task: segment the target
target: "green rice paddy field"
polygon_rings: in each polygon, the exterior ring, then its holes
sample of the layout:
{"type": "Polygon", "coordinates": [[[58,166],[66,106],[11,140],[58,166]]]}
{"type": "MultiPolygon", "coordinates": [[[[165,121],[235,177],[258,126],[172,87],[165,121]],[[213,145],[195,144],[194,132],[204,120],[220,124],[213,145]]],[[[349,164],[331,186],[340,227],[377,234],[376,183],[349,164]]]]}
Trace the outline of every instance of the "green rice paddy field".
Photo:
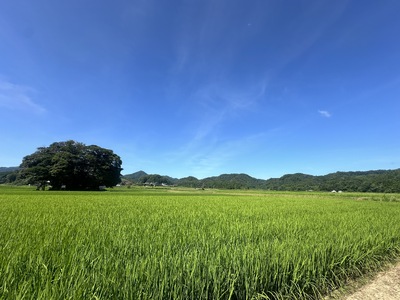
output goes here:
{"type": "Polygon", "coordinates": [[[32,188],[4,187],[0,188],[0,299],[295,299],[317,299],[351,279],[378,268],[383,263],[400,256],[400,195],[367,194],[289,193],[258,191],[235,191],[143,188],[118,188],[103,192],[38,192],[32,188]]]}

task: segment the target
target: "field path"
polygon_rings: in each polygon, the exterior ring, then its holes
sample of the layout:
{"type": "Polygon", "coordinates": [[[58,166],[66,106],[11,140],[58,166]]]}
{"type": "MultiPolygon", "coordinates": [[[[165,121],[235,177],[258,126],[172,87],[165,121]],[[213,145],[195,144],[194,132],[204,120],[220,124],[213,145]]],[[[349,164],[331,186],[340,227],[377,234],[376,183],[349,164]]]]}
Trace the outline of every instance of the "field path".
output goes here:
{"type": "Polygon", "coordinates": [[[361,287],[351,295],[344,297],[344,300],[400,300],[400,262],[393,267],[388,270],[378,273],[376,277],[371,281],[365,285],[361,287]]]}

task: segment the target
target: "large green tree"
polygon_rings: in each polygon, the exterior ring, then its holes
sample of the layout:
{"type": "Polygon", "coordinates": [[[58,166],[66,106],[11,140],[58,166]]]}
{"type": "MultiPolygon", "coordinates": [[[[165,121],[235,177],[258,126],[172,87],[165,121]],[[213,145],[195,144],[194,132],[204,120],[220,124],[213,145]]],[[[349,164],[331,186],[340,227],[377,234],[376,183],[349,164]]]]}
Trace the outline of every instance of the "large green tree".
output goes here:
{"type": "Polygon", "coordinates": [[[95,145],[86,146],[85,144],[70,140],[63,142],[57,142],[52,144],[48,147],[40,147],[32,154],[24,157],[20,167],[20,176],[26,179],[29,183],[43,186],[49,183],[53,189],[58,189],[65,188],[71,190],[89,190],[97,189],[101,186],[111,187],[117,185],[121,180],[121,169],[122,162],[119,156],[114,154],[112,150],[102,148],[95,145]]]}

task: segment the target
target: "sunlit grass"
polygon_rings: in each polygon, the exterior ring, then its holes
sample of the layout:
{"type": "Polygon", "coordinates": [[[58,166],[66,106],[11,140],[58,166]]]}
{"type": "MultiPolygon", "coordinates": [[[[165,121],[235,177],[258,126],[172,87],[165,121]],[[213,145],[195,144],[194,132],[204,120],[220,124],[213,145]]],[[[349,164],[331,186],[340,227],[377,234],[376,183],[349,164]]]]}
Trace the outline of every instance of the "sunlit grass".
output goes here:
{"type": "Polygon", "coordinates": [[[241,299],[264,298],[315,298],[350,278],[377,267],[383,262],[400,254],[400,202],[379,201],[377,196],[350,194],[336,195],[317,193],[273,193],[258,191],[242,192],[153,189],[122,189],[105,192],[38,192],[27,189],[0,187],[0,299],[241,299]]]}

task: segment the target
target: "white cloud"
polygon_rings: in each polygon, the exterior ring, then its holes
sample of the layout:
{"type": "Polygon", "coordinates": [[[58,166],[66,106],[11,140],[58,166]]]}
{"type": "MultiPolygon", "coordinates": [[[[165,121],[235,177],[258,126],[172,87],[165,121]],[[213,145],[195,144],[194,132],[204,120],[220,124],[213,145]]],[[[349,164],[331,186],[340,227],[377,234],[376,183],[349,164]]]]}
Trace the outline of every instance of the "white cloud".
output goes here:
{"type": "Polygon", "coordinates": [[[319,110],[318,113],[323,117],[329,118],[331,117],[331,113],[325,110],[319,110]]]}
{"type": "Polygon", "coordinates": [[[33,113],[38,114],[45,113],[46,109],[41,106],[33,101],[33,100],[29,94],[33,92],[31,88],[19,85],[0,79],[0,106],[12,110],[29,111],[33,113]]]}

